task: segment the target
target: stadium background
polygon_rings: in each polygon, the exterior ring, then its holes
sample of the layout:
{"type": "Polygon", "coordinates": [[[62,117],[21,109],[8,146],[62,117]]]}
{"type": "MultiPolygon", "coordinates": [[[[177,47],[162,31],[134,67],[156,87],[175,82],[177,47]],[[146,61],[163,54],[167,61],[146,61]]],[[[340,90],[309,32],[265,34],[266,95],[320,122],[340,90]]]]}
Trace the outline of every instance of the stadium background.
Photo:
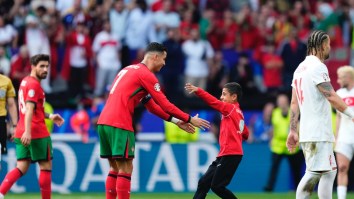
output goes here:
{"type": "MultiPolygon", "coordinates": [[[[28,56],[39,51],[33,45],[44,46],[47,39],[52,59],[51,75],[48,84],[44,84],[48,103],[65,118],[66,122],[62,128],[55,127],[52,131],[55,157],[53,171],[53,192],[76,198],[102,198],[105,177],[108,167],[107,163],[99,158],[97,136],[92,119],[96,117],[102,104],[96,104],[96,99],[93,93],[95,87],[92,74],[79,84],[85,85],[84,95],[77,98],[70,95],[70,80],[64,73],[66,54],[70,46],[64,35],[69,35],[79,25],[85,25],[85,33],[92,42],[97,34],[103,29],[102,24],[109,12],[114,11],[113,0],[31,0],[0,1],[0,40],[0,72],[10,77],[16,83],[21,79],[18,74],[27,75],[29,70],[28,56]],[[29,29],[33,24],[37,24],[41,33],[41,37],[32,37],[33,41],[26,39],[29,29]],[[78,130],[89,133],[87,139],[74,132],[78,130]],[[70,195],[77,192],[82,193],[88,192],[87,195],[70,195]],[[86,79],[92,80],[87,84],[86,79]]],[[[282,55],[286,44],[291,44],[291,33],[296,30],[296,41],[306,43],[307,35],[314,29],[321,29],[328,32],[332,42],[331,58],[327,63],[333,87],[338,88],[336,70],[339,66],[351,63],[352,56],[354,7],[353,1],[337,0],[187,0],[174,0],[173,9],[180,18],[180,26],[176,28],[181,32],[180,45],[189,38],[190,29],[198,28],[202,39],[209,42],[215,53],[221,52],[223,57],[221,75],[239,82],[245,89],[245,95],[240,105],[245,112],[247,125],[254,118],[262,115],[262,107],[268,102],[274,102],[277,93],[289,93],[290,87],[283,82],[269,87],[273,82],[266,78],[266,59],[261,58],[267,53],[267,47],[270,42],[277,50],[271,54],[283,60],[283,69],[278,71],[273,78],[284,80],[287,69],[295,64],[286,60],[282,55]],[[249,60],[246,78],[241,78],[239,74],[234,78],[233,67],[238,67],[241,56],[246,56],[249,60]],[[202,23],[213,24],[215,28],[208,33],[202,23]],[[228,27],[225,22],[231,11],[232,25],[228,27]],[[188,13],[192,13],[191,23],[183,19],[188,13]],[[212,11],[214,17],[206,16],[206,11],[212,11]],[[304,20],[303,27],[299,21],[304,20]]],[[[136,167],[133,179],[133,198],[190,198],[197,185],[197,180],[215,156],[218,150],[215,138],[211,132],[202,132],[198,142],[183,144],[169,144],[164,141],[164,123],[138,106],[136,117],[138,135],[136,167]]],[[[290,172],[286,161],[282,162],[273,195],[263,195],[263,188],[266,182],[271,160],[268,142],[244,142],[245,156],[230,186],[233,191],[240,193],[240,198],[294,198],[290,172]]],[[[199,99],[186,97],[182,93],[187,56],[178,61],[184,67],[171,69],[171,61],[167,60],[167,65],[161,73],[157,74],[169,99],[180,107],[210,121],[214,120],[215,112],[207,108],[199,99]],[[178,84],[167,87],[171,77],[177,77],[178,84]]],[[[28,174],[19,181],[11,190],[13,194],[8,198],[32,198],[39,195],[20,194],[39,191],[38,184],[34,183],[38,173],[38,167],[32,166],[28,174]]],[[[125,10],[132,12],[141,9],[140,5],[147,5],[147,13],[155,13],[163,8],[161,0],[137,1],[139,5],[133,4],[134,0],[124,0],[125,10]]],[[[120,50],[122,66],[139,61],[139,51],[123,39],[120,50]]],[[[9,154],[2,159],[1,180],[7,171],[15,166],[14,146],[10,143],[9,154]]],[[[221,88],[214,88],[222,81],[209,73],[207,90],[211,89],[217,98],[221,88]]],[[[94,73],[98,66],[92,55],[88,56],[89,64],[86,68],[94,73]]],[[[216,65],[215,57],[210,57],[208,63],[211,68],[216,65]]],[[[353,190],[353,179],[350,178],[349,191],[353,190]]],[[[147,37],[147,31],[142,31],[139,37],[147,37]]],[[[156,24],[150,23],[150,29],[156,24]]],[[[129,22],[126,29],[131,28],[129,22]]]]}

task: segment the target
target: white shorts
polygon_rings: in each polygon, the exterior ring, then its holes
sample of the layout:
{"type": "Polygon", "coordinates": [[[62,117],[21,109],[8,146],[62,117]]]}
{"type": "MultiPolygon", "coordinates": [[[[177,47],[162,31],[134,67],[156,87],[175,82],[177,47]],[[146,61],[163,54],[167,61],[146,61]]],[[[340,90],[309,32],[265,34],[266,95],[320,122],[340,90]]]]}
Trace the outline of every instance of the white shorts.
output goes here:
{"type": "Polygon", "coordinates": [[[335,152],[338,153],[342,154],[343,155],[347,158],[348,158],[349,161],[351,161],[353,156],[354,150],[354,144],[345,143],[341,142],[337,142],[336,146],[335,147],[335,152]]]}
{"type": "Polygon", "coordinates": [[[330,171],[337,167],[333,151],[333,143],[331,142],[302,142],[304,143],[300,143],[304,154],[306,166],[307,171],[330,171]]]}

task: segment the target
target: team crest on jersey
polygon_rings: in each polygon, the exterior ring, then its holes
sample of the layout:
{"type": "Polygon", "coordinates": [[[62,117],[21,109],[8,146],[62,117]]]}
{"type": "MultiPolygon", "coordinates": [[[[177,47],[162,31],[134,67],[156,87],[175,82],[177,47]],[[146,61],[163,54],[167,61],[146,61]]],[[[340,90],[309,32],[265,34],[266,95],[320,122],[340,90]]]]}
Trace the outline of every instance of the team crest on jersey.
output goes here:
{"type": "Polygon", "coordinates": [[[159,84],[159,83],[157,83],[154,85],[154,89],[159,92],[160,90],[161,92],[161,88],[159,84]]]}
{"type": "Polygon", "coordinates": [[[28,93],[29,98],[30,97],[34,97],[35,93],[36,92],[32,89],[30,89],[28,93]]]}
{"type": "Polygon", "coordinates": [[[325,82],[329,82],[330,80],[330,79],[327,73],[323,73],[323,79],[325,82]]]}

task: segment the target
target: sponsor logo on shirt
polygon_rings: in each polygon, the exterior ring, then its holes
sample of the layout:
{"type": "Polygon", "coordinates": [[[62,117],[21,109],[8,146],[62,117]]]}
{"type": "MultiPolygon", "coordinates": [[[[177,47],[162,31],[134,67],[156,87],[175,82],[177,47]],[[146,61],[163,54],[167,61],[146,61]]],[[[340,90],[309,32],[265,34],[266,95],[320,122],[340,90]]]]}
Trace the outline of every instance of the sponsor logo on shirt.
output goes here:
{"type": "Polygon", "coordinates": [[[34,97],[35,93],[36,92],[32,89],[30,89],[28,93],[29,98],[30,97],[34,97]]]}
{"type": "Polygon", "coordinates": [[[154,85],[154,89],[159,92],[161,89],[159,83],[157,83],[154,85]]]}

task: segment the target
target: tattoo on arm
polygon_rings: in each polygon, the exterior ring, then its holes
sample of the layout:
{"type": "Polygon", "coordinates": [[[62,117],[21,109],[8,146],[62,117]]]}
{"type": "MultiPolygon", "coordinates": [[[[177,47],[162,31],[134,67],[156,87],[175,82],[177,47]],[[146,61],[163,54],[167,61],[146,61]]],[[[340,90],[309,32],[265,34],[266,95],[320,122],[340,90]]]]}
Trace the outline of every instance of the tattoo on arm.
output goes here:
{"type": "Polygon", "coordinates": [[[290,127],[292,131],[297,132],[297,122],[298,122],[295,111],[292,110],[291,112],[290,127]]]}
{"type": "Polygon", "coordinates": [[[326,97],[330,97],[332,94],[332,90],[334,90],[330,82],[322,82],[324,83],[320,83],[318,86],[319,89],[322,94],[326,97]]]}

